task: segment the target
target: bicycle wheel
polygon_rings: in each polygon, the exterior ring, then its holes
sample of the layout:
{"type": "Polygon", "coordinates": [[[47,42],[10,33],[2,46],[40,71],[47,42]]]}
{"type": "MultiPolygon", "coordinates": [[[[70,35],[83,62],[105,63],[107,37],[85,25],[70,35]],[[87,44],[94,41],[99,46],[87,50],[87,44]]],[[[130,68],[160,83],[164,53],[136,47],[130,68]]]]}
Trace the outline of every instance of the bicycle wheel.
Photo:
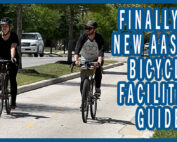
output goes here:
{"type": "Polygon", "coordinates": [[[2,87],[3,81],[1,76],[0,81],[0,116],[1,116],[3,108],[3,85],[2,87]]]}
{"type": "Polygon", "coordinates": [[[94,95],[94,92],[93,91],[95,90],[95,86],[94,82],[95,84],[94,80],[93,83],[92,82],[90,89],[91,87],[90,93],[93,93],[91,94],[90,107],[90,112],[92,119],[95,119],[96,118],[97,104],[97,99],[94,95]]]}
{"type": "Polygon", "coordinates": [[[5,89],[4,87],[5,99],[5,105],[7,114],[10,114],[11,110],[11,105],[10,107],[11,102],[11,98],[10,85],[10,81],[7,75],[6,74],[4,81],[5,79],[4,85],[5,89]]]}
{"type": "Polygon", "coordinates": [[[89,89],[89,83],[88,79],[85,79],[83,84],[82,97],[82,119],[84,123],[87,123],[88,114],[89,108],[89,101],[88,97],[89,89]]]}

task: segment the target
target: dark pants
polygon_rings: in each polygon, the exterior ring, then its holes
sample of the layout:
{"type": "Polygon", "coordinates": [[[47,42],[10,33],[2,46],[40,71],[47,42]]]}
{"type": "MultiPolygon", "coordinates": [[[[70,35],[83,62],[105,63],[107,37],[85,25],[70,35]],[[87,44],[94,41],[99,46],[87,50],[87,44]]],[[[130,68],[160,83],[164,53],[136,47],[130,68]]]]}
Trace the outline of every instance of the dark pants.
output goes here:
{"type": "MultiPolygon", "coordinates": [[[[102,69],[101,68],[103,67],[100,67],[96,69],[95,76],[95,86],[96,88],[100,88],[101,87],[102,73],[102,69]]],[[[84,75],[81,74],[81,78],[80,91],[82,95],[83,82],[84,83],[85,78],[88,78],[88,76],[84,75]]]]}
{"type": "Polygon", "coordinates": [[[10,67],[10,71],[9,75],[10,73],[10,78],[11,90],[12,100],[12,104],[15,104],[16,103],[17,89],[17,83],[16,78],[18,70],[18,66],[14,65],[16,64],[11,64],[10,67]]]}

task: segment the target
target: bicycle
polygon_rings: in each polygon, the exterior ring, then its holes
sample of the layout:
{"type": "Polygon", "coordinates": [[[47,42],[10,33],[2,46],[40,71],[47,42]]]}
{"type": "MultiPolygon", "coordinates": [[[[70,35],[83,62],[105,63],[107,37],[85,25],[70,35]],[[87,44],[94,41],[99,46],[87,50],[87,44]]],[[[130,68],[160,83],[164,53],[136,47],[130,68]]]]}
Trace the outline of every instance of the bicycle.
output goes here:
{"type": "MultiPolygon", "coordinates": [[[[95,66],[92,66],[92,62],[86,62],[85,64],[81,64],[80,66],[81,68],[81,72],[80,70],[81,74],[82,74],[86,76],[84,80],[82,92],[82,102],[81,109],[82,115],[82,119],[84,123],[87,123],[88,115],[89,111],[89,107],[90,105],[90,110],[91,118],[94,120],[96,118],[97,106],[97,101],[99,98],[95,96],[93,92],[95,88],[95,78],[94,80],[96,68],[95,66]]],[[[71,72],[73,72],[73,68],[75,65],[75,63],[73,63],[71,67],[71,72]]]]}
{"type": "Polygon", "coordinates": [[[1,116],[3,108],[4,103],[5,101],[5,105],[7,114],[10,114],[11,110],[11,105],[10,107],[11,101],[10,85],[9,72],[10,66],[10,62],[11,64],[12,62],[13,61],[9,60],[0,59],[0,69],[1,85],[0,100],[0,116],[1,116]]]}

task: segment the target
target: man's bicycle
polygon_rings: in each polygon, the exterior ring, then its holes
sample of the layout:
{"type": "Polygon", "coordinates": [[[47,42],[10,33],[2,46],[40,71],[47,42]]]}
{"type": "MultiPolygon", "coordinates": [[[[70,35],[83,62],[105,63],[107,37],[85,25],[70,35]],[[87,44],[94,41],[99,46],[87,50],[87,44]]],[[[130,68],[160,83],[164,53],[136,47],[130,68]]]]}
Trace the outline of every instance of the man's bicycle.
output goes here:
{"type": "MultiPolygon", "coordinates": [[[[82,115],[82,119],[84,123],[87,123],[88,115],[89,111],[89,107],[90,109],[91,118],[94,119],[96,118],[97,107],[97,103],[98,97],[95,96],[93,92],[95,89],[95,78],[94,80],[95,75],[96,67],[92,65],[93,64],[88,62],[84,64],[79,65],[81,66],[81,70],[80,71],[82,75],[85,75],[85,78],[83,83],[82,92],[82,102],[81,109],[82,115]]],[[[73,70],[73,66],[74,68],[75,64],[74,62],[71,67],[71,73],[73,70]]]]}
{"type": "Polygon", "coordinates": [[[0,115],[2,114],[3,106],[5,101],[5,106],[7,114],[10,114],[11,110],[11,105],[10,107],[11,101],[10,85],[9,72],[11,60],[6,60],[0,59],[0,84],[1,82],[0,86],[1,84],[0,89],[0,115]]]}

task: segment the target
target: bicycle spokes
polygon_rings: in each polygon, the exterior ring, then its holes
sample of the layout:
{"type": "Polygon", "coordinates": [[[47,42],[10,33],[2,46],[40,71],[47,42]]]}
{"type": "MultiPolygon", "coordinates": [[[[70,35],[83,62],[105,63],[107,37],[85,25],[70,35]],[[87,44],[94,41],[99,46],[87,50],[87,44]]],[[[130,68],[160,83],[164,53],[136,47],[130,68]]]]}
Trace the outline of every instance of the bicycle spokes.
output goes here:
{"type": "Polygon", "coordinates": [[[8,78],[6,81],[7,84],[5,85],[7,86],[6,89],[6,93],[5,94],[7,98],[6,98],[5,102],[6,110],[7,114],[10,114],[11,110],[11,105],[10,107],[11,102],[11,98],[10,85],[10,81],[8,78]]]}
{"type": "Polygon", "coordinates": [[[3,104],[3,100],[2,91],[0,89],[0,116],[2,114],[3,104]]]}

